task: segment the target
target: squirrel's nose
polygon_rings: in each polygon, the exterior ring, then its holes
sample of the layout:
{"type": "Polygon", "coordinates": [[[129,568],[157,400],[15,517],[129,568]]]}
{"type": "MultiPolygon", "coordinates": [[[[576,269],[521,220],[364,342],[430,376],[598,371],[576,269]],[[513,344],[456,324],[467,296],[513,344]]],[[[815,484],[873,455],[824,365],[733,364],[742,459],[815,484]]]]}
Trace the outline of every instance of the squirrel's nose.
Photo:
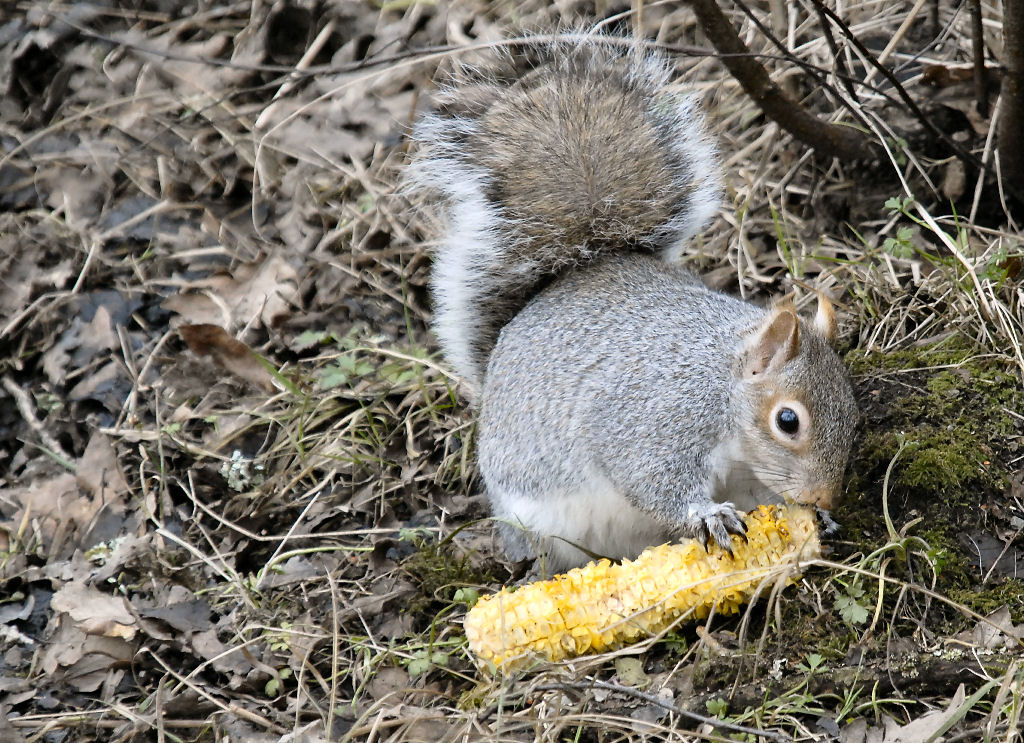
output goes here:
{"type": "Polygon", "coordinates": [[[795,499],[799,503],[807,505],[813,505],[819,508],[826,509],[831,508],[834,501],[837,500],[838,487],[832,487],[827,486],[803,490],[795,499]]]}

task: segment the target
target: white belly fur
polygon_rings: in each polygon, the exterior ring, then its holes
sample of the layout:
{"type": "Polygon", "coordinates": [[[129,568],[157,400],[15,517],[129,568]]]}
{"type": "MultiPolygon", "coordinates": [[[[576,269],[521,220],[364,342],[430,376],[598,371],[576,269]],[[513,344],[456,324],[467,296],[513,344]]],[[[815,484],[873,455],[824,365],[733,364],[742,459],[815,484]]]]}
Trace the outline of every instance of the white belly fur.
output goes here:
{"type": "Polygon", "coordinates": [[[591,558],[570,543],[577,544],[598,555],[619,559],[633,559],[645,548],[663,543],[669,539],[668,531],[664,525],[636,508],[603,476],[593,472],[588,481],[576,491],[546,493],[542,499],[507,496],[502,499],[503,512],[494,514],[514,527],[520,526],[532,533],[538,551],[546,553],[545,570],[550,573],[585,563],[591,558]]]}

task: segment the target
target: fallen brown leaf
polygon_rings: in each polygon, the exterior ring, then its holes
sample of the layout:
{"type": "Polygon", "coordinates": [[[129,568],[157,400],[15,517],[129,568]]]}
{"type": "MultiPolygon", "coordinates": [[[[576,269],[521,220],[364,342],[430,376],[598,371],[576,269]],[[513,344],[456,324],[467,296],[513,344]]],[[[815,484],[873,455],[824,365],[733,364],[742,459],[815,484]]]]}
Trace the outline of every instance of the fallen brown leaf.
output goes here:
{"type": "Polygon", "coordinates": [[[184,325],[178,328],[179,333],[192,352],[200,356],[208,356],[222,369],[259,388],[269,391],[274,391],[273,378],[249,347],[229,334],[220,326],[208,324],[184,325]]]}
{"type": "Polygon", "coordinates": [[[125,606],[125,599],[104,594],[97,589],[76,581],[67,584],[55,593],[50,603],[54,610],[66,613],[74,623],[76,627],[86,634],[120,638],[128,640],[133,639],[137,631],[135,618],[125,606]]]}
{"type": "Polygon", "coordinates": [[[242,328],[255,319],[268,328],[274,326],[286,318],[296,304],[298,279],[295,271],[284,259],[272,257],[259,262],[240,265],[231,274],[221,273],[188,283],[179,294],[170,297],[163,302],[163,307],[181,315],[185,322],[193,324],[215,324],[230,328],[242,328]]]}
{"type": "Polygon", "coordinates": [[[77,465],[76,480],[78,485],[93,496],[99,504],[123,508],[118,501],[129,492],[129,487],[117,460],[116,454],[108,437],[100,433],[94,433],[77,465]]]}

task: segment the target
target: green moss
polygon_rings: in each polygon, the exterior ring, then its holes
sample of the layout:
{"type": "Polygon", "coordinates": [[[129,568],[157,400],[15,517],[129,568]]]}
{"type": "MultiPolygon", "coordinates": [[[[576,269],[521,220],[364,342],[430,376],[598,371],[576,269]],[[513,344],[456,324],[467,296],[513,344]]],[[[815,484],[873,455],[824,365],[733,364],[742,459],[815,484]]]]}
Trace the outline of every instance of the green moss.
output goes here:
{"type": "Polygon", "coordinates": [[[496,582],[495,576],[477,566],[467,556],[455,554],[456,550],[448,543],[437,543],[428,538],[415,537],[414,542],[417,550],[402,561],[401,568],[417,587],[416,594],[408,600],[404,610],[415,617],[433,621],[438,612],[450,607],[459,588],[470,586],[490,585],[496,582]]]}
{"type": "MultiPolygon", "coordinates": [[[[1010,462],[1018,455],[1011,447],[1024,439],[1024,424],[1014,413],[1024,408],[1024,393],[1011,360],[979,354],[961,341],[950,340],[940,346],[884,354],[853,351],[845,356],[852,370],[862,418],[859,435],[852,456],[845,501],[833,514],[844,530],[835,556],[868,554],[888,540],[882,515],[883,481],[892,463],[886,500],[897,531],[914,521],[907,533],[925,540],[938,577],[936,588],[982,614],[1007,603],[1017,613],[1024,603],[1014,595],[1015,582],[980,589],[975,557],[965,552],[964,535],[983,534],[997,526],[1009,486],[1010,462]]],[[[945,623],[952,632],[962,628],[965,619],[954,610],[934,603],[930,611],[930,627],[945,623]]],[[[913,572],[897,561],[889,565],[888,576],[918,583],[923,577],[920,563],[913,572]]]]}
{"type": "Polygon", "coordinates": [[[859,350],[846,355],[859,386],[865,417],[863,433],[853,459],[852,490],[867,490],[875,487],[899,448],[899,434],[909,443],[893,469],[890,486],[895,494],[924,496],[951,505],[978,505],[978,494],[1005,490],[1008,475],[1000,460],[998,447],[1006,445],[1008,438],[1020,434],[1020,421],[1011,414],[1024,402],[1019,381],[1005,359],[973,355],[970,350],[954,346],[872,355],[859,350]]]}
{"type": "Polygon", "coordinates": [[[983,590],[973,587],[954,589],[949,592],[949,597],[981,615],[985,616],[1005,606],[1009,608],[1012,622],[1019,623],[1024,619],[1024,580],[1018,579],[1004,581],[995,586],[987,587],[983,590]]]}
{"type": "Polygon", "coordinates": [[[962,338],[952,336],[944,341],[930,346],[885,352],[872,352],[857,348],[847,353],[845,359],[854,377],[864,377],[881,372],[905,372],[909,370],[959,366],[979,357],[977,350],[962,338]]]}
{"type": "Polygon", "coordinates": [[[903,426],[901,431],[875,431],[866,433],[859,449],[855,470],[855,479],[859,474],[858,485],[866,485],[877,479],[879,472],[883,473],[900,449],[899,434],[903,435],[907,444],[893,469],[890,487],[897,493],[909,491],[928,492],[939,496],[949,505],[971,503],[963,499],[980,488],[989,490],[999,488],[1006,483],[1006,473],[992,464],[993,451],[981,437],[963,428],[936,428],[925,421],[916,426],[903,426]],[[865,476],[869,482],[861,483],[865,476]]]}

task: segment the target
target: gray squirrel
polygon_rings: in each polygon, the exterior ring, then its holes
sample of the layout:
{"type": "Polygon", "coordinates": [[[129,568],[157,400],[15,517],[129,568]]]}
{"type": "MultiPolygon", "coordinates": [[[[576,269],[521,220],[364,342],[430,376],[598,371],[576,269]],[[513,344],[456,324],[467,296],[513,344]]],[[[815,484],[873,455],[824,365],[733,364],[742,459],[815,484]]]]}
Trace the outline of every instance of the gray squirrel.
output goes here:
{"type": "Polygon", "coordinates": [[[590,553],[631,559],[645,548],[686,535],[728,546],[745,529],[737,511],[789,499],[828,509],[839,492],[858,416],[847,371],[831,346],[837,331],[832,306],[820,294],[814,319],[800,318],[791,302],[765,308],[710,290],[679,264],[683,247],[719,207],[721,188],[717,155],[694,103],[669,85],[671,68],[664,57],[597,38],[531,45],[521,52],[495,52],[496,61],[483,67],[464,65],[439,95],[437,110],[421,118],[412,133],[417,148],[406,173],[412,188],[429,190],[443,198],[448,225],[436,249],[432,278],[436,336],[478,407],[478,461],[484,484],[510,558],[542,557],[544,571],[560,571],[587,561],[590,553]]]}

